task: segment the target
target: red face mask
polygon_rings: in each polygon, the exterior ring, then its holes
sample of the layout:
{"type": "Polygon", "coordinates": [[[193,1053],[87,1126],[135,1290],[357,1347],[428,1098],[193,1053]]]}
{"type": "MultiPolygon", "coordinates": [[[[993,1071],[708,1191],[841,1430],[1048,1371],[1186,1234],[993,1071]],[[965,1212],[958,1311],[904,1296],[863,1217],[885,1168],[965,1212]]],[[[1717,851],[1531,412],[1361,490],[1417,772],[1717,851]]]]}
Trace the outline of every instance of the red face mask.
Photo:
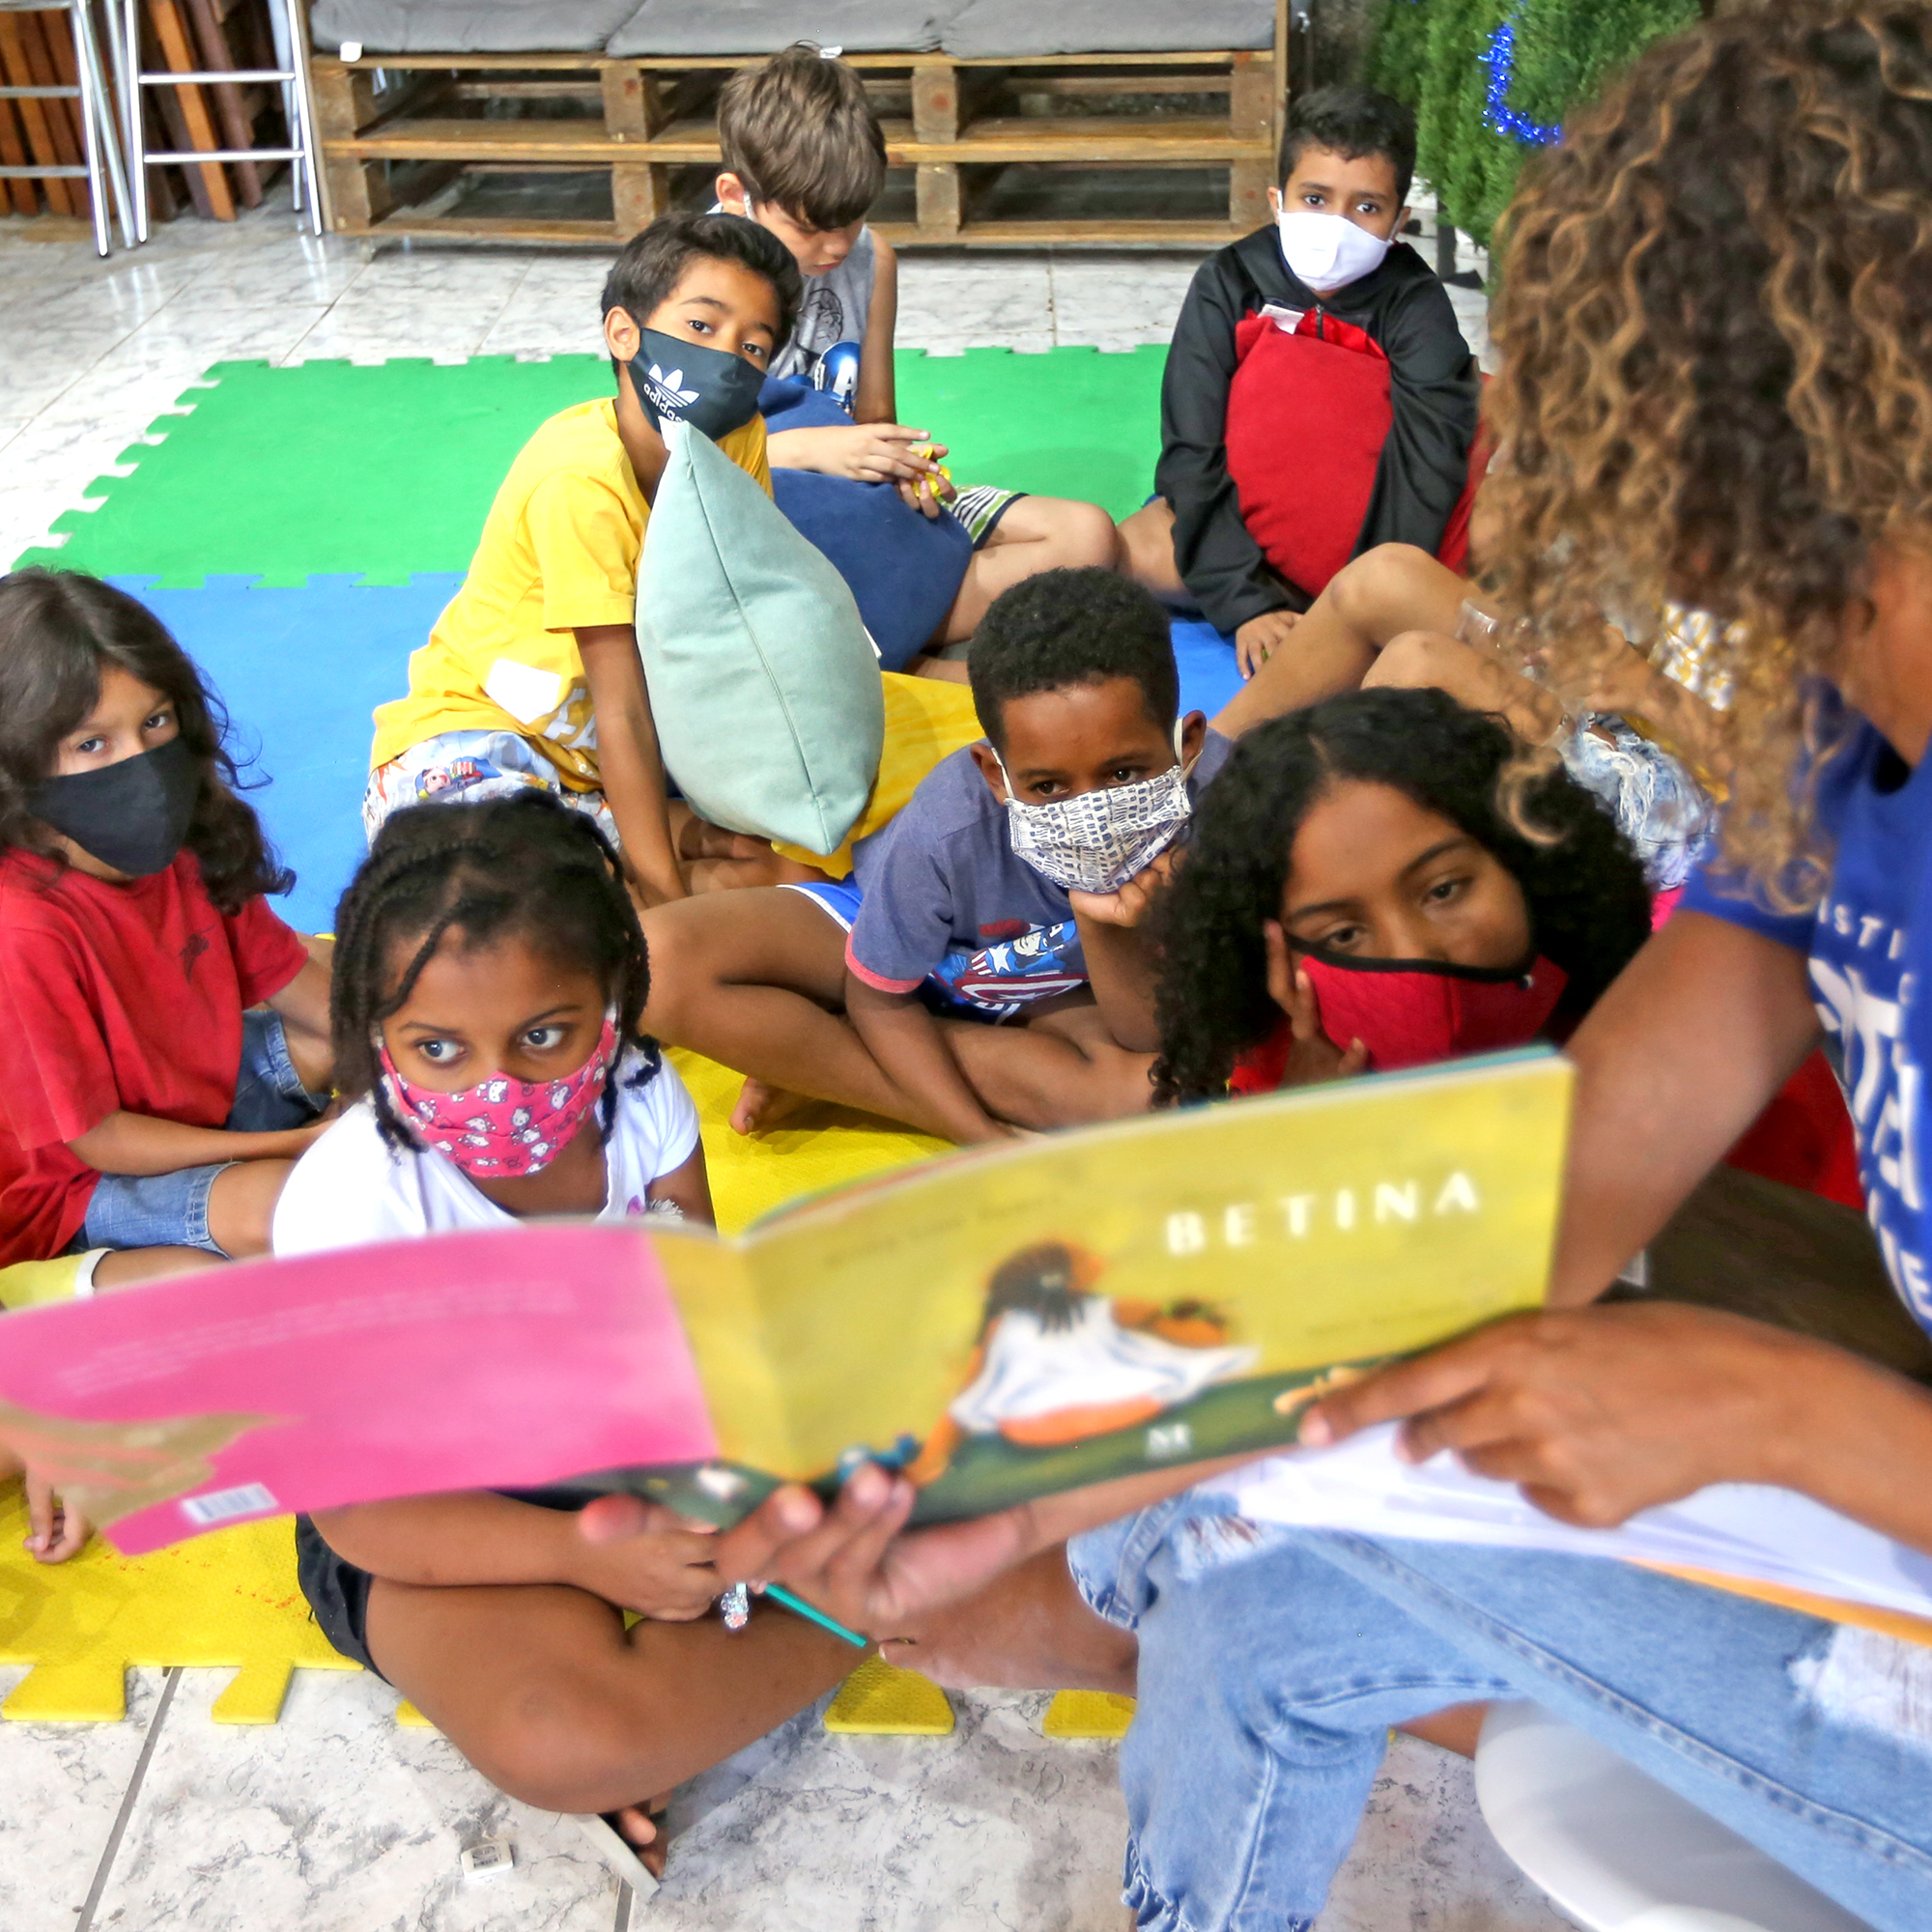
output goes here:
{"type": "Polygon", "coordinates": [[[1535,1038],[1553,1011],[1567,983],[1566,974],[1540,954],[1526,971],[1499,972],[1415,960],[1347,960],[1306,952],[1301,955],[1315,992],[1322,1034],[1344,1051],[1357,1038],[1366,1046],[1370,1070],[1392,1071],[1463,1056],[1519,1047],[1535,1038]]]}

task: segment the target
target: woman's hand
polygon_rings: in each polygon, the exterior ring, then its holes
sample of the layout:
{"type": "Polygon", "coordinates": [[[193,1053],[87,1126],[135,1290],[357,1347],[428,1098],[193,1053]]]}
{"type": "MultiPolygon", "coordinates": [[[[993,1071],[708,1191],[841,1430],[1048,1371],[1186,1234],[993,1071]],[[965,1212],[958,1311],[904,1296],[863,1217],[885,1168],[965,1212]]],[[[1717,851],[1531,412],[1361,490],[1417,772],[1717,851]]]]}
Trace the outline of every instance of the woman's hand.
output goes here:
{"type": "MultiPolygon", "coordinates": [[[[917,1492],[909,1481],[869,1463],[855,1472],[829,1507],[802,1486],[788,1486],[771,1494],[745,1521],[713,1539],[716,1590],[739,1581],[783,1583],[852,1630],[882,1636],[895,1634],[919,1614],[971,1594],[1031,1550],[1024,1510],[901,1535],[917,1492]]],[[[625,1548],[641,1520],[635,1497],[604,1498],[586,1507],[579,1519],[582,1535],[592,1547],[625,1548]]]]}
{"type": "Polygon", "coordinates": [[[22,1547],[40,1562],[49,1564],[62,1563],[79,1551],[90,1538],[91,1526],[82,1515],[60,1498],[51,1480],[28,1468],[22,1477],[29,1516],[30,1533],[22,1547]]]}
{"type": "Polygon", "coordinates": [[[1285,1088],[1350,1077],[1360,1073],[1367,1067],[1368,1053],[1360,1039],[1353,1039],[1345,1052],[1321,1032],[1318,1002],[1306,967],[1293,962],[1281,923],[1271,920],[1264,923],[1264,934],[1267,956],[1266,981],[1270,996],[1290,1021],[1292,1041],[1281,1085],[1285,1088]]]}
{"type": "Polygon", "coordinates": [[[1303,1424],[1299,1441],[1319,1447],[1377,1423],[1404,1419],[1398,1453],[1418,1463],[1447,1448],[1473,1473],[1520,1485],[1526,1499],[1559,1520],[1586,1527],[1613,1527],[1640,1510],[1682,1498],[1713,1483],[1743,1481],[1802,1487],[1802,1416],[1813,1385],[1844,1356],[1823,1344],[1731,1314],[1657,1301],[1509,1316],[1418,1357],[1391,1366],[1318,1404],[1303,1424]]]}
{"type": "Polygon", "coordinates": [[[661,1505],[624,1497],[636,1506],[622,1518],[634,1527],[621,1541],[597,1542],[579,1536],[568,1581],[619,1606],[659,1621],[691,1621],[702,1616],[727,1585],[721,1580],[713,1558],[719,1541],[716,1533],[661,1505]]]}
{"type": "Polygon", "coordinates": [[[1282,610],[1264,613],[1240,624],[1236,634],[1236,664],[1243,680],[1251,679],[1299,622],[1299,612],[1282,610]]]}
{"type": "Polygon", "coordinates": [[[947,454],[946,446],[933,445],[930,456],[923,452],[931,442],[929,432],[886,421],[782,431],[771,439],[771,461],[778,465],[863,482],[915,483],[925,476],[940,484],[939,460],[947,454]]]}

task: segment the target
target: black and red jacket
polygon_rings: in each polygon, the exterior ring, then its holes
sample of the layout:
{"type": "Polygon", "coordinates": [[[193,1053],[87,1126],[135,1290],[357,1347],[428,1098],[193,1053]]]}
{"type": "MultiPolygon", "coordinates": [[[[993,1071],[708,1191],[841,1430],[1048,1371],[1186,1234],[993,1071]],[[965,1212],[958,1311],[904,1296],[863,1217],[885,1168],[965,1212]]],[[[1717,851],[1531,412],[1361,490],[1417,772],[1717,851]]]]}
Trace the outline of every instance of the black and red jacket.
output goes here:
{"type": "Polygon", "coordinates": [[[1226,633],[1271,610],[1305,610],[1322,585],[1295,583],[1273,565],[1248,526],[1227,454],[1230,392],[1241,361],[1239,325],[1267,308],[1321,313],[1360,331],[1387,362],[1387,429],[1372,475],[1338,480],[1328,460],[1330,445],[1318,428],[1301,441],[1283,437],[1281,485],[1334,516],[1336,489],[1369,487],[1351,555],[1383,542],[1406,542],[1436,554],[1465,492],[1479,410],[1479,377],[1446,292],[1414,248],[1398,242],[1373,273],[1319,298],[1288,270],[1272,223],[1211,255],[1199,269],[1178,321],[1162,383],[1162,449],[1154,485],[1175,510],[1174,549],[1179,575],[1210,622],[1226,633]]]}

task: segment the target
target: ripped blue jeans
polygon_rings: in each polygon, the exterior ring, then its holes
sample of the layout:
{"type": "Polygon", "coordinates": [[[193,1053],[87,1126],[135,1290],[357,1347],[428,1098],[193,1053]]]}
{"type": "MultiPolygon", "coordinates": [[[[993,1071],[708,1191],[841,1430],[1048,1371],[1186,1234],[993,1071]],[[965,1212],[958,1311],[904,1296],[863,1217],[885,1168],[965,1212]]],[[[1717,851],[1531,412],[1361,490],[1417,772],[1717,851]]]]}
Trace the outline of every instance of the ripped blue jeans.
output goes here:
{"type": "Polygon", "coordinates": [[[1139,1705],[1120,1761],[1130,1824],[1125,1896],[1147,1932],[1308,1932],[1354,1836],[1391,1725],[1459,1701],[1532,1697],[1719,1819],[1884,1932],[1921,1932],[1932,1923],[1932,1746],[1827,1713],[1804,1688],[1833,1641],[1830,1623],[1613,1561],[1252,1525],[1225,1499],[1194,1492],[1087,1534],[1068,1547],[1073,1577],[1094,1610],[1140,1638],[1139,1705]]]}

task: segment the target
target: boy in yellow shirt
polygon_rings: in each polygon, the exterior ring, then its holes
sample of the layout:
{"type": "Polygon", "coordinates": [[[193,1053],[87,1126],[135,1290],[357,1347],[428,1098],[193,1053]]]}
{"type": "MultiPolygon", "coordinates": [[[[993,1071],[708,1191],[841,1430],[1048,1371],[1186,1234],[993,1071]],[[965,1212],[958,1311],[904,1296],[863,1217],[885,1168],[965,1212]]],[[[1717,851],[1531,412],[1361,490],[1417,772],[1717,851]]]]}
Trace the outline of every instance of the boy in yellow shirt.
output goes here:
{"type": "Polygon", "coordinates": [[[409,695],[378,708],[363,817],[370,838],[392,810],[430,800],[473,802],[533,783],[590,812],[620,848],[634,894],[646,905],[683,896],[678,842],[707,850],[687,809],[670,805],[634,626],[638,565],[652,503],[668,459],[664,424],[680,419],[702,431],[769,492],[765,431],[755,399],[773,356],[790,334],[801,296],[800,272],[784,243],[752,221],[730,215],[668,213],[620,251],[602,294],[604,336],[616,374],[617,395],[569,408],[542,424],[518,455],[492,506],[467,579],[411,662],[409,695]]]}

